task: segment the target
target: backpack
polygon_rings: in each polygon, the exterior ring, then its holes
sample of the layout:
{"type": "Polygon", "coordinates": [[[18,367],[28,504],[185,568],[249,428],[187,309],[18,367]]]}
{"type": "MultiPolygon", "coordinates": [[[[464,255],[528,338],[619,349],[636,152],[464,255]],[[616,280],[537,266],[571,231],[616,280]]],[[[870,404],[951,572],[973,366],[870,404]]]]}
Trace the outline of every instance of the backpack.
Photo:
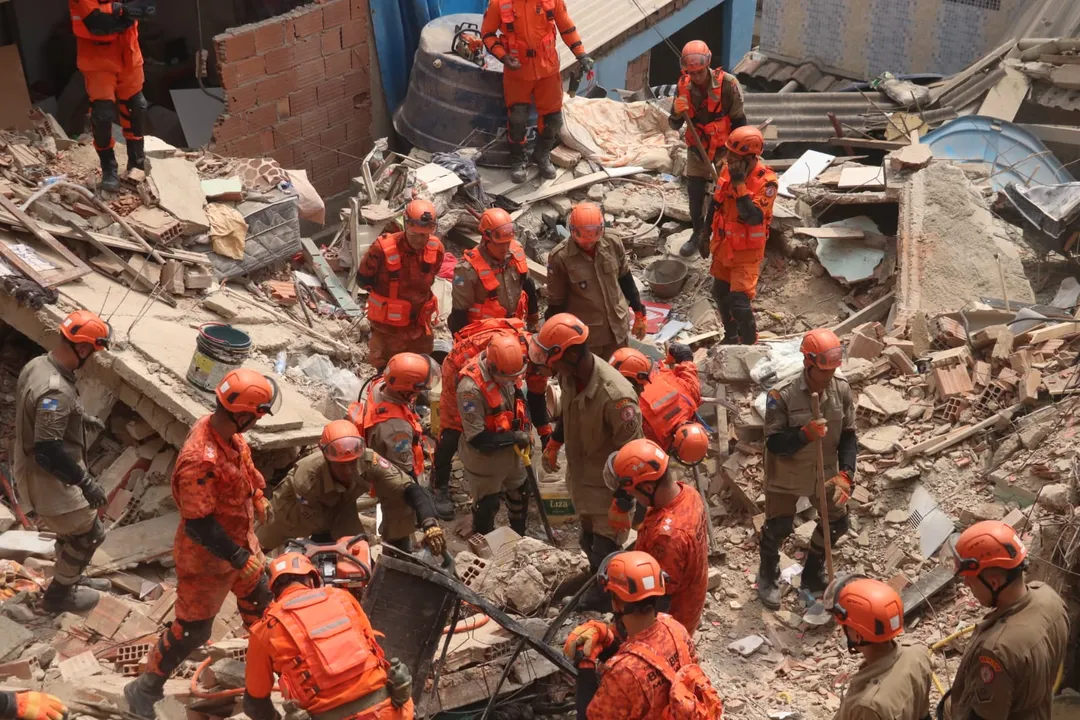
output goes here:
{"type": "Polygon", "coordinates": [[[626,645],[624,651],[634,655],[661,673],[670,685],[669,704],[662,714],[663,720],[721,720],[723,713],[723,704],[721,698],[700,666],[692,662],[685,644],[676,637],[680,663],[680,669],[676,672],[668,662],[642,643],[631,642],[626,645]]]}

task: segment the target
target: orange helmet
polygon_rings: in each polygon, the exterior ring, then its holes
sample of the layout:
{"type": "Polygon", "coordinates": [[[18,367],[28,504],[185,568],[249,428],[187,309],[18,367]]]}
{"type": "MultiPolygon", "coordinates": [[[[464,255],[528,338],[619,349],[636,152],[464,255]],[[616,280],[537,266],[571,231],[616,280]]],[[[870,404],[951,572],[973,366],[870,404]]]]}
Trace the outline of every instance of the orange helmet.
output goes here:
{"type": "Polygon", "coordinates": [[[588,327],[577,317],[569,313],[559,313],[546,320],[539,332],[534,334],[529,344],[529,359],[535,363],[549,368],[559,361],[569,348],[586,343],[589,335],[588,327]]]}
{"type": "Polygon", "coordinates": [[[984,569],[997,568],[1004,570],[1013,570],[1022,566],[1027,559],[1027,550],[1014,529],[1003,521],[987,520],[976,523],[964,531],[951,547],[956,571],[959,575],[970,577],[978,576],[984,569]]]}
{"type": "Polygon", "coordinates": [[[886,583],[857,574],[836,578],[825,591],[823,602],[826,610],[831,613],[839,625],[855,630],[868,643],[883,643],[894,639],[903,632],[903,605],[900,595],[886,583]]]}
{"type": "Polygon", "coordinates": [[[412,200],[406,207],[405,214],[405,227],[413,231],[431,233],[436,229],[436,220],[437,214],[435,206],[429,201],[420,198],[412,200]]]}
{"type": "Polygon", "coordinates": [[[652,597],[661,597],[665,595],[667,577],[656,560],[646,552],[640,551],[615,552],[605,559],[598,570],[597,577],[602,588],[625,602],[632,603],[652,597]]]}
{"type": "Polygon", "coordinates": [[[840,367],[843,359],[843,351],[838,338],[832,330],[825,328],[810,330],[803,338],[800,349],[804,356],[804,365],[808,367],[812,366],[822,370],[832,370],[840,367]]]}
{"type": "Polygon", "coordinates": [[[681,69],[685,72],[694,72],[700,70],[709,68],[712,58],[712,54],[710,49],[704,41],[696,40],[685,44],[682,50],[680,60],[681,69]]]}
{"type": "Polygon", "coordinates": [[[485,352],[488,368],[495,375],[516,378],[522,375],[525,370],[525,358],[520,341],[512,335],[506,334],[499,334],[490,340],[485,352]]]}
{"type": "Polygon", "coordinates": [[[60,326],[61,333],[67,340],[74,344],[92,344],[96,350],[108,347],[111,339],[111,326],[96,314],[88,310],[76,310],[65,317],[60,326]]]}
{"type": "Polygon", "coordinates": [[[216,396],[220,404],[229,412],[235,414],[251,413],[260,417],[269,414],[273,415],[280,408],[281,399],[277,384],[273,379],[251,369],[240,368],[227,373],[216,389],[216,396]]]}
{"type": "Polygon", "coordinates": [[[603,235],[605,225],[603,212],[599,206],[593,203],[585,202],[577,205],[573,208],[569,216],[568,224],[571,237],[578,246],[585,250],[589,250],[597,244],[603,235]]]}
{"type": "Polygon", "coordinates": [[[653,362],[642,351],[627,347],[616,350],[609,360],[609,364],[621,374],[629,380],[643,384],[648,382],[653,368],[653,362]]]}
{"type": "Polygon", "coordinates": [[[642,438],[631,441],[610,455],[604,469],[604,484],[612,491],[623,489],[637,489],[643,484],[657,482],[663,478],[669,465],[669,456],[659,445],[651,440],[642,438]]]}
{"type": "Polygon", "coordinates": [[[479,231],[484,239],[493,243],[500,244],[508,243],[515,239],[514,223],[508,212],[501,208],[492,208],[485,211],[482,215],[479,222],[479,231]]]}
{"type": "Polygon", "coordinates": [[[312,577],[316,588],[322,585],[322,578],[310,560],[303,554],[296,552],[287,552],[275,558],[271,562],[269,584],[272,590],[280,578],[287,576],[312,577]]]}
{"type": "Polygon", "coordinates": [[[431,389],[433,372],[432,363],[424,356],[416,353],[407,352],[394,355],[387,364],[383,377],[388,387],[393,391],[405,394],[420,393],[431,389]]]}
{"type": "Polygon", "coordinates": [[[698,423],[686,423],[675,430],[671,451],[678,460],[688,465],[694,465],[705,459],[709,446],[709,436],[704,427],[698,423]]]}
{"type": "Polygon", "coordinates": [[[761,130],[754,126],[746,125],[733,130],[729,135],[725,147],[734,154],[743,156],[750,155],[760,155],[764,149],[764,138],[761,130]]]}
{"type": "Polygon", "coordinates": [[[360,458],[365,448],[363,439],[356,425],[348,419],[333,420],[325,426],[320,440],[319,447],[327,461],[338,463],[352,462],[360,458]]]}

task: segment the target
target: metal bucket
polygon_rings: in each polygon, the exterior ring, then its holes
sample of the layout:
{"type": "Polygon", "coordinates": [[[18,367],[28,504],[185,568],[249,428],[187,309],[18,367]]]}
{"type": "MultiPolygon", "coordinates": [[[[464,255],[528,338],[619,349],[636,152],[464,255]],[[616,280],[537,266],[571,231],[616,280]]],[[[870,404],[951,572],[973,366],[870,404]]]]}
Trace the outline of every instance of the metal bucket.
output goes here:
{"type": "Polygon", "coordinates": [[[657,298],[666,299],[676,296],[681,290],[688,276],[688,266],[680,260],[668,258],[656,261],[647,267],[644,272],[644,278],[649,285],[652,293],[657,298]]]}
{"type": "Polygon", "coordinates": [[[215,323],[208,323],[200,326],[196,342],[196,348],[186,375],[189,382],[202,390],[213,392],[227,373],[240,367],[249,355],[252,342],[248,334],[227,324],[215,323]]]}

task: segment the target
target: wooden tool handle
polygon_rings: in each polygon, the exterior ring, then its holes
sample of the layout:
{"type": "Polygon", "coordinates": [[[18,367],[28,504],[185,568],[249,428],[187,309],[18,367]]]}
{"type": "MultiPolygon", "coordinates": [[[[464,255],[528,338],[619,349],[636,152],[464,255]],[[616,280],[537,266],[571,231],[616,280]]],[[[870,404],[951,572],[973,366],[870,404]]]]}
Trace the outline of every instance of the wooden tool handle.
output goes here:
{"type": "MultiPolygon", "coordinates": [[[[827,577],[829,584],[834,578],[834,572],[831,541],[831,534],[828,510],[829,505],[826,494],[827,488],[824,473],[823,440],[819,438],[814,441],[816,448],[816,465],[818,480],[818,495],[820,520],[823,532],[827,577]]],[[[820,398],[816,392],[811,395],[811,406],[814,419],[821,419],[820,398]]]]}

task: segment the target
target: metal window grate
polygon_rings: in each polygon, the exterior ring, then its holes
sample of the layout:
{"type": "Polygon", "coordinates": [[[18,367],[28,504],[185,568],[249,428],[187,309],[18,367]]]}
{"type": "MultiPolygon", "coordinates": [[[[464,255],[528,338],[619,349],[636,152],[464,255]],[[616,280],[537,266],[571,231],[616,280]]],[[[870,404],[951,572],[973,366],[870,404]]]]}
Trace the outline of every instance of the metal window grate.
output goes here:
{"type": "Polygon", "coordinates": [[[950,2],[956,4],[965,5],[985,10],[998,11],[1001,9],[1001,0],[946,0],[946,2],[950,2]]]}

